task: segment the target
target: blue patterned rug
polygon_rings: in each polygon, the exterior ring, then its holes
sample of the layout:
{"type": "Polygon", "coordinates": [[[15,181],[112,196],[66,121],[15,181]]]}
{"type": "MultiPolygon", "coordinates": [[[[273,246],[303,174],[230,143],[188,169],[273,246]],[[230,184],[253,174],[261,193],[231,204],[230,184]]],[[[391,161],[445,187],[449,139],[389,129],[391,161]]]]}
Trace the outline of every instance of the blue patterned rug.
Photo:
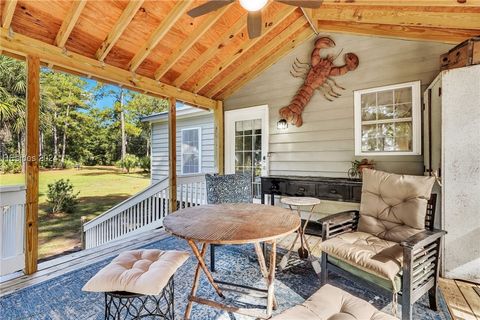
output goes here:
{"type": "MultiPolygon", "coordinates": [[[[109,263],[109,259],[22,290],[0,298],[0,319],[4,320],[17,319],[47,319],[64,320],[103,319],[103,294],[82,292],[81,288],[96,272],[109,263]]],[[[239,283],[256,287],[264,287],[264,282],[261,276],[253,251],[253,246],[226,246],[218,247],[216,251],[216,265],[217,271],[214,276],[220,280],[239,283]]],[[[302,302],[316,291],[319,287],[319,279],[307,263],[301,263],[282,273],[277,273],[276,286],[276,294],[279,305],[278,312],[302,302]]],[[[182,319],[192,282],[195,265],[195,260],[192,256],[178,271],[175,277],[175,309],[177,319],[182,319]]],[[[345,290],[367,301],[386,312],[391,314],[391,306],[388,298],[379,296],[349,280],[330,274],[329,283],[345,290]]],[[[434,312],[428,308],[428,299],[425,295],[414,307],[414,319],[451,319],[444,298],[440,297],[441,312],[434,312]]],[[[247,317],[227,313],[204,306],[193,304],[192,319],[252,319],[247,317]]],[[[156,248],[164,250],[175,249],[190,251],[185,241],[171,237],[146,246],[145,248],[156,248]]],[[[227,298],[249,304],[265,305],[265,299],[258,298],[227,292],[227,298]]],[[[216,295],[203,275],[198,292],[199,296],[216,300],[216,295]]]]}

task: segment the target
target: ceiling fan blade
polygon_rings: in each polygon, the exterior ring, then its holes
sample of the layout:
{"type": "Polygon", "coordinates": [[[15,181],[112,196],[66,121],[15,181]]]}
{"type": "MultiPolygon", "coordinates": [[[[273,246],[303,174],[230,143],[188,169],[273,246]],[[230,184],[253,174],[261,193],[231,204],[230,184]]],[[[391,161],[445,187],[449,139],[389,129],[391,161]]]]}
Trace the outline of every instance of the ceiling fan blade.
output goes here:
{"type": "Polygon", "coordinates": [[[258,10],[260,11],[248,12],[247,21],[247,26],[249,38],[252,39],[257,37],[261,35],[262,31],[262,10],[258,10]]]}
{"type": "Polygon", "coordinates": [[[194,8],[187,12],[188,15],[193,18],[206,14],[219,9],[234,2],[236,0],[211,0],[202,5],[198,6],[199,7],[194,8]]]}
{"type": "Polygon", "coordinates": [[[310,8],[315,9],[320,7],[323,2],[323,0],[275,0],[278,2],[293,6],[301,7],[306,8],[310,8]]]}

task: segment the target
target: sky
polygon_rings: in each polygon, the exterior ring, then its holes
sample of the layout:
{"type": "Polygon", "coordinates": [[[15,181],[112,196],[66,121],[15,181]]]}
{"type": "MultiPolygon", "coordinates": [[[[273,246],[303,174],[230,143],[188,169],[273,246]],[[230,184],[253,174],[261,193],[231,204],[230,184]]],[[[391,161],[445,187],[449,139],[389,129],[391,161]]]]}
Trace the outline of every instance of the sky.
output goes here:
{"type": "MultiPolygon", "coordinates": [[[[97,99],[96,102],[95,107],[100,108],[98,109],[103,109],[112,107],[114,105],[115,101],[114,97],[110,96],[107,96],[101,99],[97,99]]],[[[84,78],[83,78],[87,83],[86,88],[89,90],[93,89],[97,84],[98,82],[92,79],[84,78]]],[[[108,85],[109,87],[119,89],[119,87],[111,85],[108,85]]]]}

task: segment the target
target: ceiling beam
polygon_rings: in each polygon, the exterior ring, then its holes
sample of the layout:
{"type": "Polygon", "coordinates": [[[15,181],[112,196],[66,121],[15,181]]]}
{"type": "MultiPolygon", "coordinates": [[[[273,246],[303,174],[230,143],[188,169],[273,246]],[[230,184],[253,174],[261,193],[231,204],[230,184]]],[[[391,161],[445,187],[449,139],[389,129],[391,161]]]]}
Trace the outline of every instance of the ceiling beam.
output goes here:
{"type": "Polygon", "coordinates": [[[318,27],[320,32],[333,32],[349,34],[374,36],[407,40],[429,41],[453,44],[457,44],[465,40],[478,35],[479,30],[433,28],[410,26],[387,25],[381,24],[373,24],[346,22],[318,21],[318,27]]]}
{"type": "Polygon", "coordinates": [[[348,22],[363,23],[373,23],[405,26],[430,27],[434,27],[446,29],[476,29],[480,30],[480,7],[473,8],[471,7],[460,8],[446,7],[415,7],[393,6],[358,6],[322,5],[322,7],[313,11],[313,17],[315,20],[348,22]]]}
{"type": "Polygon", "coordinates": [[[87,2],[86,0],[75,0],[71,8],[63,22],[57,34],[55,41],[55,45],[60,47],[64,47],[81,13],[87,2]]]}
{"type": "Polygon", "coordinates": [[[261,36],[253,39],[247,39],[236,51],[224,58],[222,63],[203,75],[203,76],[196,84],[193,91],[197,93],[207,86],[210,81],[216,77],[241,57],[243,56],[243,54],[264,38],[278,25],[292,14],[296,9],[295,7],[291,6],[285,6],[282,10],[277,13],[276,14],[270,23],[266,23],[263,25],[269,25],[269,27],[264,29],[261,36]]]}
{"type": "Polygon", "coordinates": [[[378,6],[376,5],[387,6],[396,6],[400,5],[404,7],[416,7],[420,6],[425,7],[425,6],[432,7],[444,6],[453,7],[471,7],[480,6],[480,0],[404,0],[400,1],[382,0],[354,0],[356,1],[348,0],[324,0],[323,3],[324,5],[328,4],[332,4],[346,6],[358,6],[371,5],[378,6]]]}
{"type": "Polygon", "coordinates": [[[265,45],[258,49],[246,60],[242,60],[240,66],[224,76],[220,81],[208,90],[205,94],[208,96],[214,96],[220,92],[233,81],[243,75],[248,70],[268,55],[273,53],[275,48],[279,46],[291,36],[297,32],[307,24],[308,22],[303,15],[302,15],[289,26],[265,45]]]}
{"type": "Polygon", "coordinates": [[[198,106],[210,109],[214,109],[216,105],[216,101],[160,82],[150,78],[138,75],[133,75],[130,71],[115,67],[70,51],[64,52],[63,49],[29,37],[16,33],[9,38],[8,29],[0,28],[0,50],[14,54],[23,56],[32,55],[38,55],[41,61],[47,64],[51,64],[75,72],[91,76],[102,81],[110,82],[138,91],[143,91],[153,96],[172,97],[190,104],[194,106],[198,106]]]}
{"type": "Polygon", "coordinates": [[[236,80],[235,84],[227,88],[220,96],[223,100],[227,98],[246,84],[255,78],[268,68],[284,57],[286,55],[292,50],[311,38],[315,35],[314,31],[310,29],[305,29],[287,42],[278,49],[276,49],[274,53],[263,59],[256,65],[250,71],[240,78],[236,80]]]}
{"type": "Polygon", "coordinates": [[[114,26],[97,51],[95,56],[98,60],[103,61],[115,44],[129,24],[132,20],[142,5],[145,0],[134,0],[129,2],[127,6],[124,10],[119,18],[116,22],[114,26]]]}
{"type": "Polygon", "coordinates": [[[155,71],[155,79],[160,80],[191,47],[219,20],[228,9],[231,5],[227,5],[219,10],[209,14],[202,23],[189,34],[187,38],[183,41],[179,47],[170,54],[168,58],[165,62],[161,63],[160,67],[155,71]]]}
{"type": "Polygon", "coordinates": [[[6,0],[4,4],[4,9],[2,15],[2,27],[7,29],[10,27],[13,17],[17,3],[17,0],[6,0]]]}
{"type": "Polygon", "coordinates": [[[246,20],[247,12],[245,11],[243,15],[239,18],[235,24],[234,24],[220,37],[203,53],[193,61],[193,63],[189,66],[187,70],[183,71],[179,77],[173,82],[173,85],[180,87],[186,82],[198,71],[204,66],[204,64],[211,60],[220,50],[226,46],[225,43],[233,39],[235,35],[241,31],[246,25],[246,20]]]}
{"type": "Polygon", "coordinates": [[[152,33],[147,41],[132,59],[127,67],[130,71],[135,72],[141,64],[147,57],[157,45],[164,36],[169,32],[171,28],[177,21],[186,11],[192,3],[192,0],[186,1],[177,1],[174,7],[167,16],[162,22],[160,26],[152,33]]]}
{"type": "Polygon", "coordinates": [[[314,10],[310,8],[300,8],[302,12],[307,20],[314,33],[318,35],[319,34],[318,29],[316,25],[315,20],[313,17],[314,10]]]}

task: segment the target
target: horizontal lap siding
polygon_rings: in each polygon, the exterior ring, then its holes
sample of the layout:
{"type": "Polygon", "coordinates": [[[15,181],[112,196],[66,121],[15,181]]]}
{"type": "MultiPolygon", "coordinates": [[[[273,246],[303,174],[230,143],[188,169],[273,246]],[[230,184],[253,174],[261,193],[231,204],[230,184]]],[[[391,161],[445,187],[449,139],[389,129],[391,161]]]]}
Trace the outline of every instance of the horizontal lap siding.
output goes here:
{"type": "MultiPolygon", "coordinates": [[[[289,175],[309,175],[345,177],[352,160],[362,158],[354,156],[354,124],[353,91],[368,88],[418,80],[422,82],[423,91],[439,72],[439,55],[449,50],[452,46],[438,43],[399,40],[371,37],[331,34],[332,39],[338,44],[335,48],[321,51],[322,56],[329,53],[335,56],[343,49],[336,61],[337,66],[343,63],[343,53],[352,52],[359,56],[360,64],[356,70],[335,78],[336,82],[348,90],[336,90],[343,95],[330,103],[317,91],[303,113],[303,125],[299,128],[290,126],[286,131],[277,131],[276,124],[279,119],[278,111],[282,107],[288,105],[302,83],[302,79],[294,78],[289,74],[291,66],[296,57],[303,62],[309,61],[313,43],[305,43],[249,83],[224,102],[225,110],[230,110],[265,104],[269,105],[270,113],[270,135],[269,139],[270,163],[270,174],[289,175]]],[[[377,169],[400,173],[415,174],[423,174],[423,156],[393,156],[368,157],[375,160],[377,169]]]]}
{"type": "MultiPolygon", "coordinates": [[[[177,174],[181,174],[181,130],[191,128],[201,128],[202,142],[201,156],[202,158],[202,173],[214,172],[214,137],[213,114],[209,113],[204,113],[206,114],[177,119],[177,174]]],[[[157,122],[152,124],[152,180],[160,180],[168,175],[168,122],[157,122]]]]}

